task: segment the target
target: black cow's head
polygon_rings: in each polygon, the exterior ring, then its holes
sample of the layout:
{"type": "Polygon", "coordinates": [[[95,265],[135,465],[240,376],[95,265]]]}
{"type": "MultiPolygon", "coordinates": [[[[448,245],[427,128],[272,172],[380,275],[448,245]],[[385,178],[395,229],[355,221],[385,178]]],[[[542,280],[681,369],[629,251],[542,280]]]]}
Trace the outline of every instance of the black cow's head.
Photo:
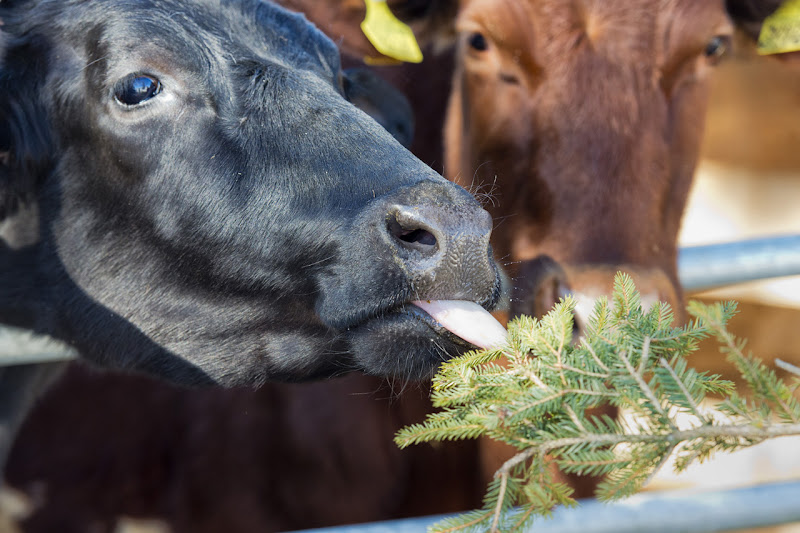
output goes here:
{"type": "Polygon", "coordinates": [[[0,4],[3,37],[0,64],[0,219],[6,218],[6,242],[0,241],[0,321],[37,329],[67,340],[93,361],[144,370],[184,383],[260,383],[269,379],[305,379],[358,369],[377,374],[416,377],[428,375],[441,359],[470,347],[411,302],[417,300],[468,300],[490,310],[498,298],[497,274],[488,245],[490,218],[464,190],[451,184],[420,163],[373,120],[346,101],[336,47],[303,18],[258,0],[160,0],[34,1],[14,0],[0,4]],[[7,235],[32,230],[22,215],[35,210],[38,229],[36,243],[16,243],[7,235]]]}

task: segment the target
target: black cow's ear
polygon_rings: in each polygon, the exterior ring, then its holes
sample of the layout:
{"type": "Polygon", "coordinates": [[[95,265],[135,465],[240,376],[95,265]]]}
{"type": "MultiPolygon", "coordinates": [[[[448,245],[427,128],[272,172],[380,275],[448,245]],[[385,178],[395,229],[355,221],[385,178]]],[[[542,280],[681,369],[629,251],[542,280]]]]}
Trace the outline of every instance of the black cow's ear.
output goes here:
{"type": "Polygon", "coordinates": [[[352,68],[344,71],[344,87],[345,97],[352,103],[368,114],[374,119],[402,144],[409,148],[413,139],[415,121],[411,106],[406,97],[392,85],[367,68],[352,68]]]}
{"type": "Polygon", "coordinates": [[[35,70],[30,68],[33,49],[27,45],[18,43],[12,46],[0,39],[0,221],[14,214],[20,206],[33,200],[37,182],[49,157],[50,138],[44,113],[39,101],[40,95],[35,70]]]}

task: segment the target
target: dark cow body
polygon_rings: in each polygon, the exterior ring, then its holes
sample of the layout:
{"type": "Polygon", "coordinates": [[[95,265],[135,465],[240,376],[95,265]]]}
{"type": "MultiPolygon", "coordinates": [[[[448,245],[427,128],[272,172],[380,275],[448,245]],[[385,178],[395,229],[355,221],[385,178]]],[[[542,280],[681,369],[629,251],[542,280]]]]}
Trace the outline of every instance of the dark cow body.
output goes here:
{"type": "Polygon", "coordinates": [[[52,389],[24,424],[6,470],[8,484],[33,497],[33,513],[21,523],[26,533],[114,532],[119,516],[164,519],[174,533],[273,532],[465,510],[480,503],[484,488],[477,469],[465,469],[477,456],[477,441],[449,443],[445,448],[425,446],[400,451],[390,437],[402,426],[419,421],[419,414],[429,408],[428,387],[407,385],[400,401],[394,388],[373,377],[357,373],[325,381],[297,384],[268,383],[255,391],[243,388],[182,389],[139,376],[105,373],[75,365],[52,389]]]}

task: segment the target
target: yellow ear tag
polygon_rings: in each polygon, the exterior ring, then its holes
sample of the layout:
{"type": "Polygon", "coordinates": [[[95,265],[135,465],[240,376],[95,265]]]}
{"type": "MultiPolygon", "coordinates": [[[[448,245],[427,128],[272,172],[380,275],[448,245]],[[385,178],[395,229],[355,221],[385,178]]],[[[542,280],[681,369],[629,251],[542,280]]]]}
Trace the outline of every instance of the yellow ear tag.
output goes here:
{"type": "Polygon", "coordinates": [[[759,54],[764,55],[796,51],[800,50],[800,0],[785,0],[778,9],[764,20],[759,37],[757,50],[759,54]]]}
{"type": "Polygon", "coordinates": [[[371,66],[395,66],[402,65],[403,61],[393,58],[382,55],[377,57],[369,56],[364,56],[363,59],[364,63],[371,66]]]}
{"type": "Polygon", "coordinates": [[[366,0],[366,16],[360,28],[375,48],[383,55],[407,62],[418,63],[422,61],[423,56],[415,37],[409,26],[398,20],[390,10],[385,0],[366,0]]]}

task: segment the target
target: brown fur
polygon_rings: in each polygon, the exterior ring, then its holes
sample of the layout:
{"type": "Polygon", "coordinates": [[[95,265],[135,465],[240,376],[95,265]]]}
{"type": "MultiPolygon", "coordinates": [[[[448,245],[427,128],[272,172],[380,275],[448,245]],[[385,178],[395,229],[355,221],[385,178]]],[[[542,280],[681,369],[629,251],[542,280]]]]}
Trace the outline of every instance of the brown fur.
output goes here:
{"type": "Polygon", "coordinates": [[[676,238],[699,147],[711,60],[703,52],[708,42],[717,35],[729,36],[733,28],[721,1],[678,0],[667,2],[638,1],[626,2],[542,0],[462,0],[458,24],[457,63],[446,128],[446,176],[465,186],[493,184],[496,200],[486,207],[498,221],[492,238],[496,256],[508,264],[513,277],[520,263],[547,254],[573,273],[567,284],[575,291],[603,294],[613,273],[624,266],[656,291],[656,296],[678,305],[681,301],[676,269],[676,238]],[[468,39],[479,32],[488,43],[485,51],[471,49],[468,39]]]}

